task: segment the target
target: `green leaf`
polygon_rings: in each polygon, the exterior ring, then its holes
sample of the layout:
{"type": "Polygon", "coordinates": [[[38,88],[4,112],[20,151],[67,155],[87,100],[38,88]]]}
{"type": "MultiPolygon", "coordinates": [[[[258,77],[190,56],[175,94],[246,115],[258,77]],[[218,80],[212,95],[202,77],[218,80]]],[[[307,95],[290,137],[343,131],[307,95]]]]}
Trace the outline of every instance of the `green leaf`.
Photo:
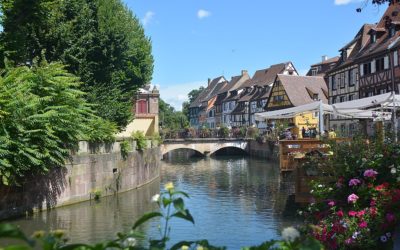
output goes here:
{"type": "Polygon", "coordinates": [[[163,204],[164,208],[166,208],[170,203],[171,205],[172,200],[168,198],[164,197],[163,198],[162,200],[163,204]]]}
{"type": "Polygon", "coordinates": [[[184,208],[185,210],[184,206],[185,208],[184,202],[182,198],[178,198],[178,199],[173,200],[173,204],[176,210],[179,211],[183,212],[185,211],[184,208]]]}
{"type": "Polygon", "coordinates": [[[182,248],[183,246],[187,246],[189,247],[194,243],[196,242],[194,241],[181,241],[172,246],[170,250],[178,250],[182,248]]]}
{"type": "Polygon", "coordinates": [[[180,191],[175,191],[174,190],[173,195],[178,194],[185,196],[186,198],[190,198],[190,197],[186,192],[180,191]]]}
{"type": "MultiPolygon", "coordinates": [[[[5,250],[30,250],[31,248],[31,247],[24,245],[10,245],[12,246],[8,246],[3,249],[5,250]]],[[[2,249],[1,247],[0,249],[2,249]]]]}
{"type": "Polygon", "coordinates": [[[34,246],[34,242],[27,237],[25,235],[18,227],[12,224],[0,224],[0,238],[10,238],[22,240],[29,244],[30,246],[34,246]]]}
{"type": "Polygon", "coordinates": [[[157,217],[164,217],[162,216],[164,215],[159,212],[152,212],[144,214],[141,218],[137,220],[132,228],[132,229],[136,229],[139,226],[151,219],[157,217]]]}
{"type": "Polygon", "coordinates": [[[175,213],[172,215],[171,216],[171,217],[175,217],[179,218],[192,222],[194,224],[195,224],[194,220],[188,209],[187,209],[183,211],[179,211],[175,213]]]}
{"type": "Polygon", "coordinates": [[[57,248],[57,250],[74,250],[80,248],[88,249],[92,249],[93,248],[89,245],[83,244],[71,244],[69,245],[68,245],[57,248]]]}

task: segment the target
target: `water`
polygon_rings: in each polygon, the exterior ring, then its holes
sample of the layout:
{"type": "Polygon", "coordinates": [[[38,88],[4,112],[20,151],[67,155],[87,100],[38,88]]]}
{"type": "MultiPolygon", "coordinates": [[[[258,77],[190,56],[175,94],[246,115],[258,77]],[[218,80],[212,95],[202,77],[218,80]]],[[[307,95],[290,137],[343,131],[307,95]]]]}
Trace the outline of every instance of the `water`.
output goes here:
{"type": "MultiPolygon", "coordinates": [[[[236,156],[222,157],[203,159],[204,158],[188,159],[181,153],[162,163],[161,179],[139,189],[131,191],[115,196],[102,198],[100,202],[86,202],[36,214],[31,217],[12,221],[20,226],[28,235],[39,229],[46,230],[65,229],[71,242],[87,242],[92,243],[114,238],[116,231],[127,231],[139,216],[148,211],[157,209],[156,205],[150,202],[152,196],[160,190],[166,182],[173,181],[177,189],[190,193],[191,198],[185,202],[195,220],[195,225],[182,220],[173,220],[171,224],[171,244],[183,240],[189,240],[208,239],[213,245],[226,246],[230,249],[238,249],[242,246],[255,245],[267,240],[279,237],[280,232],[283,228],[298,223],[291,217],[287,217],[283,215],[287,206],[288,195],[293,193],[293,182],[281,176],[277,164],[260,160],[236,156]]],[[[156,220],[142,227],[148,238],[159,238],[158,226],[161,222],[156,220]]]]}

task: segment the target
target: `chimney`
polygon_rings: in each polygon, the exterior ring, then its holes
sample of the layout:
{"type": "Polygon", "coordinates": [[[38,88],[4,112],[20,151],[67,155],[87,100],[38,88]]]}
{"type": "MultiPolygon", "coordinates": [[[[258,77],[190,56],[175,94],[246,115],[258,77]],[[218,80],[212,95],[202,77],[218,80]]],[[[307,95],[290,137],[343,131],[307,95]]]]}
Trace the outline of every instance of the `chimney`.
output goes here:
{"type": "Polygon", "coordinates": [[[326,61],[327,59],[328,61],[328,57],[325,55],[323,55],[322,58],[322,62],[326,61]]]}
{"type": "Polygon", "coordinates": [[[248,75],[248,71],[246,70],[242,70],[241,73],[242,77],[244,75],[248,75]]]}
{"type": "Polygon", "coordinates": [[[209,86],[211,81],[210,77],[209,79],[208,77],[208,85],[206,86],[209,86]]]}

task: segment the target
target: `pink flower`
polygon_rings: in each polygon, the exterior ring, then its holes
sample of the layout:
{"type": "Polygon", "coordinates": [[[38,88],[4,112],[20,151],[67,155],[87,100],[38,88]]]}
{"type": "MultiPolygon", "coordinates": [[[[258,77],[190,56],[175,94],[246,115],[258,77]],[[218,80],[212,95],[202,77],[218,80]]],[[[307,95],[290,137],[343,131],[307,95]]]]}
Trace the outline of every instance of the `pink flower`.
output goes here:
{"type": "Polygon", "coordinates": [[[352,193],[354,194],[349,195],[347,201],[348,199],[348,203],[355,203],[359,198],[356,194],[352,193]]]}
{"type": "Polygon", "coordinates": [[[328,201],[328,205],[331,207],[335,206],[335,202],[334,201],[330,201],[329,203],[328,201]]]}
{"type": "Polygon", "coordinates": [[[375,178],[378,173],[378,172],[372,169],[369,169],[364,172],[364,177],[375,178]]]}
{"type": "Polygon", "coordinates": [[[355,211],[350,211],[349,210],[348,215],[353,217],[357,215],[357,212],[355,211]]]}
{"type": "Polygon", "coordinates": [[[344,214],[342,210],[340,210],[337,212],[337,216],[342,217],[343,217],[344,214]]]}
{"type": "Polygon", "coordinates": [[[394,221],[395,219],[395,215],[392,213],[387,213],[386,216],[386,220],[390,223],[394,221]]]}
{"type": "Polygon", "coordinates": [[[366,221],[363,221],[359,223],[359,227],[362,228],[366,228],[368,225],[366,221]]]}
{"type": "Polygon", "coordinates": [[[359,218],[363,217],[365,214],[365,210],[362,210],[356,213],[358,214],[356,216],[359,218]]]}
{"type": "Polygon", "coordinates": [[[359,179],[355,178],[351,179],[349,182],[349,186],[356,186],[360,184],[361,182],[359,179]]]}
{"type": "Polygon", "coordinates": [[[371,199],[370,204],[370,206],[376,206],[376,201],[373,199],[371,199]]]}
{"type": "Polygon", "coordinates": [[[351,238],[349,238],[345,240],[345,244],[349,245],[353,243],[353,239],[351,238]]]}

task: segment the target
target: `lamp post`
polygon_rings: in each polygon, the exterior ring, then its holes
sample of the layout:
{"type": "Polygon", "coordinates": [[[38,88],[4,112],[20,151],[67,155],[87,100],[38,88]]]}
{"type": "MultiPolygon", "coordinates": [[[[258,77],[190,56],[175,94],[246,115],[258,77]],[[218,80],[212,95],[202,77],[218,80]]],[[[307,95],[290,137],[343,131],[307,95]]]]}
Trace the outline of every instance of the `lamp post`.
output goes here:
{"type": "Polygon", "coordinates": [[[392,101],[393,106],[392,109],[393,129],[394,130],[393,132],[394,142],[397,143],[398,141],[398,135],[397,137],[398,131],[398,124],[396,114],[396,109],[395,92],[394,65],[391,54],[391,50],[389,49],[388,48],[389,54],[389,61],[391,68],[391,81],[392,85],[391,89],[392,101]]]}

